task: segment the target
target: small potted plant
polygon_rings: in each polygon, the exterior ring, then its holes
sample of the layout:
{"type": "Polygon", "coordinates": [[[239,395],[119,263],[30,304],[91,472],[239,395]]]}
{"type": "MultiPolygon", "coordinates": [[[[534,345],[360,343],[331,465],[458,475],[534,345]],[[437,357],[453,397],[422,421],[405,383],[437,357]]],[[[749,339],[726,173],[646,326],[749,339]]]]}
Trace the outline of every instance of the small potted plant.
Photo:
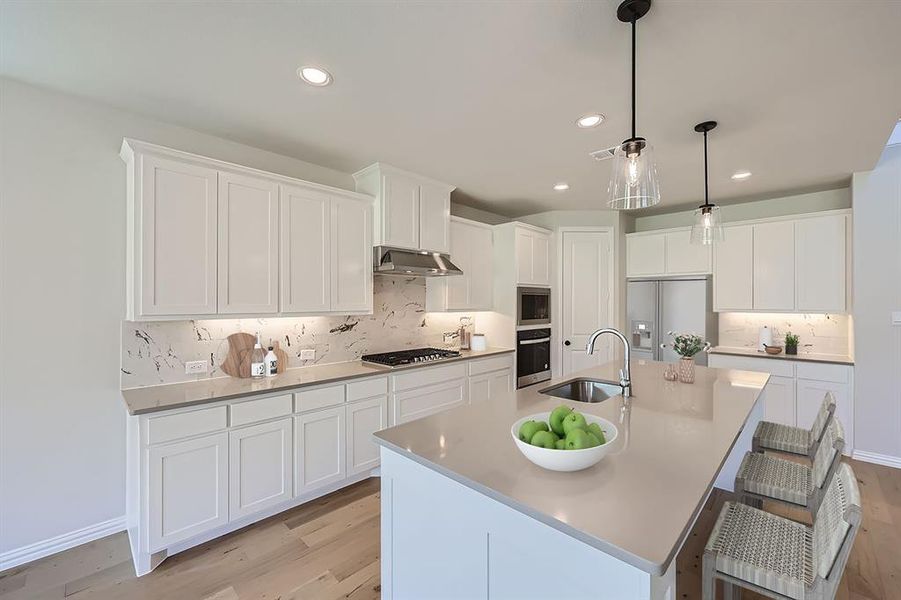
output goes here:
{"type": "Polygon", "coordinates": [[[785,344],[785,351],[787,355],[797,355],[798,351],[799,336],[790,332],[786,333],[784,342],[785,344]]]}
{"type": "MultiPolygon", "coordinates": [[[[687,333],[679,334],[671,331],[667,333],[673,338],[672,350],[681,357],[679,363],[679,380],[684,383],[693,383],[694,379],[694,356],[700,352],[710,349],[710,344],[697,334],[687,333]]],[[[662,349],[668,346],[665,344],[661,344],[662,349]]]]}

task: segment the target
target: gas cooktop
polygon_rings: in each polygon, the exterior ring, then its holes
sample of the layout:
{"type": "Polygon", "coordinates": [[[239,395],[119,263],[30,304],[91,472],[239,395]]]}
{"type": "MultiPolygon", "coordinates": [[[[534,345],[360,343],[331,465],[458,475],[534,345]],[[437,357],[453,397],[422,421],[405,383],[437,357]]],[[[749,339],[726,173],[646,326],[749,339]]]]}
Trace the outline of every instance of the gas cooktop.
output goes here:
{"type": "Polygon", "coordinates": [[[431,348],[419,348],[415,349],[384,353],[363,355],[361,358],[363,362],[375,364],[382,366],[395,367],[421,363],[438,361],[460,357],[461,353],[457,351],[431,348]]]}

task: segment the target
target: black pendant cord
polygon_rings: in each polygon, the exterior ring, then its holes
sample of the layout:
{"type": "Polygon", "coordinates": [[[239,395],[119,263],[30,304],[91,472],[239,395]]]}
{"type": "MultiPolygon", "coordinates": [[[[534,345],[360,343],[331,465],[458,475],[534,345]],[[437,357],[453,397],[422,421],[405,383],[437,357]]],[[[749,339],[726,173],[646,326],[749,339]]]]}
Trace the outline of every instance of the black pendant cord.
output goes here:
{"type": "Polygon", "coordinates": [[[635,16],[631,19],[632,33],[632,83],[631,96],[632,124],[631,139],[636,139],[636,36],[636,31],[637,25],[635,16]]]}
{"type": "Polygon", "coordinates": [[[706,129],[703,133],[704,137],[704,163],[705,185],[705,200],[704,207],[710,207],[709,199],[708,178],[708,158],[707,137],[707,133],[706,129]]]}

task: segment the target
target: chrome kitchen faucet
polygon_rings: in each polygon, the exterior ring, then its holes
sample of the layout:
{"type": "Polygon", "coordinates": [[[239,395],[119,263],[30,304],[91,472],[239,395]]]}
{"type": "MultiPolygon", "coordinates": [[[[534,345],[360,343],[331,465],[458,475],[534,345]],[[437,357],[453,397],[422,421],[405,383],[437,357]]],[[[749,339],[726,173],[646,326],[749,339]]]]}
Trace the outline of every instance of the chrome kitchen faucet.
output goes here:
{"type": "Polygon", "coordinates": [[[588,355],[593,354],[595,342],[598,337],[604,334],[611,334],[615,336],[622,342],[624,349],[624,363],[623,367],[620,371],[620,385],[623,389],[622,395],[626,398],[631,397],[630,354],[630,347],[627,338],[619,331],[613,328],[602,328],[591,334],[586,345],[586,351],[588,355]]]}

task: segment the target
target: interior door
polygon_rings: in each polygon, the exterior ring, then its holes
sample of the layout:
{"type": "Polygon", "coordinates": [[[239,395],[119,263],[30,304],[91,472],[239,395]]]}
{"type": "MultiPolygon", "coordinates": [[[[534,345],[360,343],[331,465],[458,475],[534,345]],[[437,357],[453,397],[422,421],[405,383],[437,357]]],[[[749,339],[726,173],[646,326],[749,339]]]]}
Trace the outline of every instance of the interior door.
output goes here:
{"type": "Polygon", "coordinates": [[[607,362],[613,358],[610,336],[602,336],[596,344],[594,355],[589,356],[585,350],[589,335],[599,328],[615,325],[610,308],[610,270],[611,234],[607,231],[590,231],[586,232],[562,232],[563,255],[562,265],[563,273],[562,306],[563,328],[562,368],[564,376],[576,371],[607,362]]]}

